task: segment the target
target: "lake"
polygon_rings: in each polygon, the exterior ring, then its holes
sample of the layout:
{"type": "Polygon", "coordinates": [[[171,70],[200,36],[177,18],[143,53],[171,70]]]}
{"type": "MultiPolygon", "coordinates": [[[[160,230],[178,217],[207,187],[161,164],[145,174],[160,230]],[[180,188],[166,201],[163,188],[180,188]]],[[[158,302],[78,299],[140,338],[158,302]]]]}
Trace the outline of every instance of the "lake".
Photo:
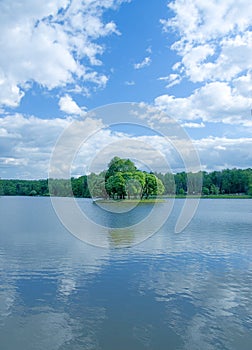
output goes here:
{"type": "Polygon", "coordinates": [[[169,218],[156,234],[136,245],[131,245],[137,232],[130,232],[125,242],[122,235],[118,237],[116,229],[132,222],[150,211],[148,205],[139,206],[127,214],[104,212],[87,199],[79,199],[78,204],[101,223],[108,222],[118,224],[108,238],[109,248],[103,248],[90,245],[72,236],[59,220],[52,207],[50,198],[2,197],[0,201],[1,224],[0,229],[0,348],[4,350],[89,350],[93,349],[108,350],[185,350],[251,350],[252,334],[252,200],[240,199],[202,199],[195,216],[183,232],[174,234],[174,228],[184,200],[176,199],[169,218]]]}

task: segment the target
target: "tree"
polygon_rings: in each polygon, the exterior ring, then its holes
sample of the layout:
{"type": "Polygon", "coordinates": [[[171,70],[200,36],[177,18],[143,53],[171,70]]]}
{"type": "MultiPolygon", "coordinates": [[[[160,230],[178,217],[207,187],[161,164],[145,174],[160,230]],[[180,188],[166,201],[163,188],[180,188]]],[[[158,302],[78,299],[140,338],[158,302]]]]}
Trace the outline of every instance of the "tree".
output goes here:
{"type": "Polygon", "coordinates": [[[37,194],[36,190],[31,190],[31,193],[30,191],[29,196],[36,196],[37,194]]]}
{"type": "Polygon", "coordinates": [[[248,191],[247,191],[249,196],[252,196],[252,171],[248,177],[248,191]]]}
{"type": "Polygon", "coordinates": [[[218,195],[220,191],[219,192],[219,187],[215,186],[217,185],[212,184],[210,189],[210,193],[214,195],[218,195]]]}
{"type": "Polygon", "coordinates": [[[11,179],[13,180],[0,179],[0,195],[11,195],[28,196],[36,193],[39,196],[49,196],[49,190],[48,181],[50,184],[50,194],[56,196],[61,196],[90,197],[89,187],[93,196],[98,197],[106,198],[110,196],[114,198],[141,198],[164,193],[167,194],[174,194],[176,189],[176,194],[199,194],[199,189],[201,186],[201,177],[203,177],[202,191],[203,195],[218,194],[244,194],[252,196],[252,169],[227,169],[220,171],[191,173],[181,172],[174,175],[170,173],[163,174],[159,173],[149,173],[138,170],[132,160],[115,157],[110,162],[107,170],[97,174],[85,175],[77,178],[65,179],[23,180],[11,179]]]}
{"type": "Polygon", "coordinates": [[[50,195],[54,196],[63,197],[70,197],[73,195],[70,181],[66,179],[50,179],[49,181],[50,185],[49,191],[50,189],[50,195]]]}
{"type": "Polygon", "coordinates": [[[105,180],[107,180],[110,176],[114,175],[119,172],[123,173],[130,172],[134,172],[137,170],[134,164],[131,160],[127,159],[122,159],[116,156],[110,161],[108,170],[107,171],[105,176],[105,180]]]}
{"type": "Polygon", "coordinates": [[[125,198],[126,195],[130,199],[132,195],[135,197],[142,194],[144,184],[145,180],[143,175],[140,175],[141,172],[137,170],[136,166],[131,160],[127,159],[122,159],[118,157],[114,157],[110,162],[108,166],[108,169],[105,175],[105,187],[107,192],[110,197],[115,198],[115,196],[118,198],[125,198]]]}
{"type": "Polygon", "coordinates": [[[128,199],[129,199],[133,196],[135,199],[137,196],[141,197],[145,183],[145,174],[142,172],[138,170],[133,172],[128,172],[122,173],[122,175],[125,181],[125,188],[127,195],[128,199]]]}
{"type": "Polygon", "coordinates": [[[114,157],[109,164],[108,170],[105,176],[105,187],[107,192],[110,197],[123,199],[127,196],[129,200],[132,197],[136,198],[137,197],[143,198],[144,196],[147,198],[152,195],[162,194],[165,190],[164,186],[162,182],[155,174],[151,174],[137,170],[135,165],[131,160],[127,159],[122,159],[118,157],[114,157]]]}
{"type": "Polygon", "coordinates": [[[187,177],[185,172],[182,172],[175,175],[176,192],[176,194],[186,193],[187,191],[187,177]],[[181,191],[182,190],[184,191],[181,191]]]}
{"type": "Polygon", "coordinates": [[[187,193],[190,194],[200,194],[202,190],[202,172],[199,172],[195,173],[189,172],[187,175],[187,193]]]}
{"type": "Polygon", "coordinates": [[[138,170],[133,173],[133,178],[135,191],[134,195],[135,197],[139,196],[141,199],[144,188],[146,179],[146,176],[144,172],[138,170]]]}
{"type": "Polygon", "coordinates": [[[4,190],[3,183],[0,177],[0,196],[4,195],[4,190]]]}
{"type": "Polygon", "coordinates": [[[99,174],[97,174],[93,173],[88,176],[88,185],[89,191],[92,197],[94,197],[107,198],[108,196],[105,186],[105,178],[103,173],[99,174]]]}
{"type": "Polygon", "coordinates": [[[157,185],[157,195],[162,195],[164,193],[165,189],[165,188],[162,181],[156,177],[157,185]]]}
{"type": "Polygon", "coordinates": [[[147,198],[149,198],[149,196],[161,194],[164,192],[164,186],[161,180],[159,179],[153,174],[146,173],[145,176],[145,185],[143,191],[142,197],[144,196],[147,198]]]}
{"type": "Polygon", "coordinates": [[[249,184],[248,195],[251,196],[252,196],[252,183],[250,186],[249,184]]]}
{"type": "Polygon", "coordinates": [[[161,179],[165,187],[165,193],[170,195],[175,194],[176,188],[174,179],[174,175],[170,173],[166,173],[163,177],[163,179],[161,179]]]}
{"type": "Polygon", "coordinates": [[[107,192],[110,197],[118,199],[124,199],[126,195],[125,180],[123,177],[121,172],[117,172],[116,174],[109,177],[105,183],[105,187],[107,192]]]}
{"type": "Polygon", "coordinates": [[[202,194],[205,195],[209,195],[210,192],[208,188],[209,187],[205,187],[205,185],[202,189],[202,194]]]}

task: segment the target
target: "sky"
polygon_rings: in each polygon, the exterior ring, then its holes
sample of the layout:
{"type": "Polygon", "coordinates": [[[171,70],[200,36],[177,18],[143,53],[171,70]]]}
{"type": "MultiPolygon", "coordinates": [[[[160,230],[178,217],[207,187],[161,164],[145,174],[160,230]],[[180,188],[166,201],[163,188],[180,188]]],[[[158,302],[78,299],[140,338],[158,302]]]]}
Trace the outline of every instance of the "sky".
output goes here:
{"type": "MultiPolygon", "coordinates": [[[[111,104],[129,102],[143,103],[150,108],[156,108],[173,118],[187,134],[198,153],[202,170],[210,171],[228,168],[252,168],[252,2],[247,0],[204,1],[200,0],[49,0],[40,2],[31,0],[2,0],[0,4],[0,178],[34,179],[47,177],[52,153],[60,136],[73,122],[84,120],[94,109],[111,104]]],[[[169,158],[170,154],[167,145],[161,136],[129,127],[123,129],[104,128],[84,145],[85,151],[80,151],[81,157],[77,156],[72,175],[78,176],[86,172],[95,154],[106,148],[108,144],[122,141],[123,137],[150,145],[169,158]]],[[[173,172],[181,171],[181,165],[171,156],[170,167],[173,172]]],[[[153,151],[149,156],[157,159],[153,151]]],[[[113,147],[115,155],[119,147],[113,147]]]]}

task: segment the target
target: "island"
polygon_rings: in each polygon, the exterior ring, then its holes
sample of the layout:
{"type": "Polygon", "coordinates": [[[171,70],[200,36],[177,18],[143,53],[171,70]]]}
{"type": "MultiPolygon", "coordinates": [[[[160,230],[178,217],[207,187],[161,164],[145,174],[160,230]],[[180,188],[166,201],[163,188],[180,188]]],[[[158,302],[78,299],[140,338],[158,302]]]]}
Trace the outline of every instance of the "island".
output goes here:
{"type": "Polygon", "coordinates": [[[163,183],[154,173],[138,170],[133,161],[129,159],[123,159],[116,156],[109,162],[107,170],[99,174],[91,174],[88,180],[90,192],[93,198],[97,197],[97,198],[118,200],[147,199],[155,197],[164,193],[165,189],[163,183]]]}

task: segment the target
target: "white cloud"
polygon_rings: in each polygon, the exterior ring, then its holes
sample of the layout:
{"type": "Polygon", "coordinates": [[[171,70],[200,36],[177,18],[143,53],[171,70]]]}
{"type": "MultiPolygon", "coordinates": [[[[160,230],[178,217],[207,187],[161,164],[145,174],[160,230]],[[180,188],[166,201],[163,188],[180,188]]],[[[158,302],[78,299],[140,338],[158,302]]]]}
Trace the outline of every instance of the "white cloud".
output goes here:
{"type": "Polygon", "coordinates": [[[169,8],[174,11],[175,15],[172,19],[161,21],[166,31],[171,27],[178,30],[181,34],[181,39],[178,43],[183,44],[185,41],[189,43],[201,43],[210,40],[217,39],[224,36],[229,35],[235,31],[238,32],[242,32],[248,29],[251,25],[252,13],[252,5],[250,1],[246,0],[228,0],[224,2],[217,1],[213,2],[204,2],[200,0],[176,0],[168,4],[169,8]]]}
{"type": "Polygon", "coordinates": [[[190,123],[186,123],[182,124],[182,127],[189,128],[204,128],[205,126],[205,124],[201,122],[202,123],[198,123],[188,122],[190,123]]]}
{"type": "Polygon", "coordinates": [[[202,168],[210,171],[215,170],[219,170],[225,168],[248,168],[252,163],[252,154],[250,150],[252,149],[252,138],[243,138],[245,137],[237,138],[215,137],[210,137],[199,140],[195,140],[194,144],[198,151],[201,160],[202,168]]]}
{"type": "Polygon", "coordinates": [[[245,75],[239,77],[233,80],[233,83],[232,81],[235,90],[241,95],[245,97],[252,97],[252,70],[245,75]]]}
{"type": "Polygon", "coordinates": [[[66,95],[60,98],[59,103],[60,110],[68,114],[75,115],[83,116],[86,112],[85,111],[86,108],[84,107],[80,108],[77,104],[72,98],[72,97],[67,94],[66,95]]]}
{"type": "MultiPolygon", "coordinates": [[[[25,117],[19,114],[2,117],[0,121],[0,165],[2,178],[47,178],[51,154],[58,138],[67,127],[72,123],[73,119],[69,118],[65,119],[44,120],[34,117],[25,117]]],[[[141,161],[156,171],[167,171],[167,165],[164,166],[162,155],[167,159],[169,167],[175,172],[183,170],[183,164],[172,144],[159,135],[151,135],[133,136],[126,133],[112,131],[108,129],[103,129],[90,137],[77,152],[76,157],[72,165],[72,175],[81,175],[93,167],[99,171],[105,168],[112,157],[116,155],[124,157],[131,156],[141,165],[141,161]]],[[[252,139],[248,137],[237,138],[219,137],[205,137],[205,138],[192,141],[198,151],[203,169],[211,170],[229,167],[248,167],[248,164],[252,164],[252,139]]],[[[67,141],[70,147],[74,142],[73,137],[81,137],[82,128],[77,126],[75,132],[80,134],[73,135],[67,141]]],[[[60,156],[61,162],[67,159],[63,151],[60,156]]],[[[190,124],[186,127],[195,127],[190,124]]],[[[202,123],[197,124],[203,128],[202,123]]],[[[69,146],[65,143],[66,150],[69,146]]]]}
{"type": "Polygon", "coordinates": [[[161,20],[164,30],[174,30],[179,33],[180,39],[173,44],[172,48],[182,57],[181,61],[184,73],[188,78],[194,82],[200,82],[209,79],[214,81],[216,79],[229,81],[239,74],[246,74],[247,70],[252,68],[251,58],[252,52],[252,35],[251,31],[252,13],[252,5],[250,1],[246,0],[231,0],[223,2],[203,2],[200,0],[176,0],[167,4],[174,12],[174,17],[167,20],[161,20]]]}
{"type": "Polygon", "coordinates": [[[45,2],[35,2],[31,0],[24,0],[21,7],[18,0],[0,3],[0,28],[1,34],[0,49],[3,54],[0,57],[0,104],[13,107],[17,106],[31,83],[35,82],[48,89],[65,86],[71,83],[76,85],[80,79],[82,83],[88,81],[101,86],[106,85],[107,77],[103,74],[99,74],[94,67],[101,64],[100,57],[106,48],[95,41],[100,38],[114,33],[119,34],[113,21],[104,23],[102,19],[103,12],[120,4],[123,0],[92,1],[82,0],[49,0],[45,2]]]}
{"type": "Polygon", "coordinates": [[[131,158],[143,170],[160,171],[169,170],[167,164],[165,164],[164,157],[169,155],[169,162],[172,162],[173,167],[175,164],[175,160],[171,150],[171,145],[162,137],[157,135],[153,136],[139,136],[133,137],[126,133],[112,132],[108,130],[102,130],[84,144],[79,153],[75,161],[77,171],[79,165],[85,163],[84,159],[89,159],[90,166],[86,168],[89,172],[98,172],[107,168],[107,165],[114,156],[118,156],[122,158],[131,158]]]}
{"type": "Polygon", "coordinates": [[[134,68],[137,69],[141,69],[145,67],[150,65],[151,63],[151,58],[149,57],[145,57],[141,62],[137,63],[134,64],[134,68]]]}
{"type": "Polygon", "coordinates": [[[248,32],[243,35],[239,34],[231,38],[224,38],[220,43],[219,47],[214,47],[207,44],[193,47],[189,50],[183,53],[182,63],[185,68],[186,75],[194,82],[201,82],[207,80],[213,80],[229,81],[241,74],[246,74],[247,70],[252,68],[250,57],[252,56],[252,32],[248,32]],[[214,56],[219,48],[220,54],[215,59],[214,56]]]}
{"type": "Polygon", "coordinates": [[[152,53],[152,47],[150,45],[146,50],[147,53],[150,54],[152,53]]]}
{"type": "Polygon", "coordinates": [[[157,79],[161,81],[166,81],[169,83],[166,86],[166,88],[169,88],[176,85],[180,83],[182,79],[180,75],[179,74],[175,74],[173,73],[166,77],[161,77],[157,79]]]}
{"type": "Polygon", "coordinates": [[[248,83],[248,77],[243,77],[236,81],[236,88],[231,88],[227,82],[214,82],[206,84],[192,93],[189,97],[179,98],[166,94],[155,98],[155,104],[163,109],[172,117],[181,121],[192,121],[197,119],[201,119],[205,122],[222,122],[228,124],[236,124],[245,125],[251,118],[250,110],[251,108],[251,98],[244,96],[242,91],[240,92],[239,88],[243,89],[248,83]]]}
{"type": "Polygon", "coordinates": [[[1,176],[7,178],[47,178],[49,161],[53,147],[57,139],[60,135],[64,128],[68,126],[71,122],[71,118],[65,119],[59,119],[59,118],[47,120],[34,117],[25,117],[20,114],[10,115],[0,118],[0,129],[2,130],[0,138],[0,160],[1,176]]]}
{"type": "Polygon", "coordinates": [[[167,95],[160,96],[155,100],[158,105],[166,106],[167,110],[176,118],[183,120],[193,120],[201,117],[203,121],[208,121],[241,124],[245,125],[249,123],[250,115],[249,111],[252,104],[252,60],[252,34],[251,30],[252,16],[252,2],[247,0],[235,0],[208,2],[204,2],[200,0],[175,0],[168,3],[168,7],[175,13],[172,18],[160,20],[165,31],[175,31],[180,38],[172,45],[172,49],[177,53],[179,60],[172,68],[174,72],[167,77],[169,87],[181,82],[182,78],[186,78],[192,82],[201,84],[189,97],[177,98],[167,95]]]}

